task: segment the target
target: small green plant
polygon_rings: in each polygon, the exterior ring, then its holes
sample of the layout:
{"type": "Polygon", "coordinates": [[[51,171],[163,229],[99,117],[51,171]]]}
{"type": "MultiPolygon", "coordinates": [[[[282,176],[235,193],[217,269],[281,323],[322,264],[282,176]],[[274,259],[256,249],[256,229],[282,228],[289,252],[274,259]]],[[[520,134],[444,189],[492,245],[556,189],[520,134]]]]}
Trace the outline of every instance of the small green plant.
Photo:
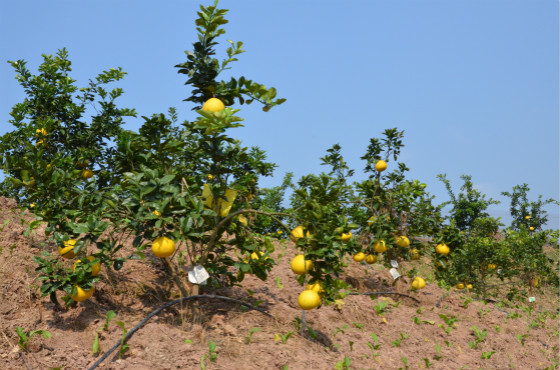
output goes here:
{"type": "Polygon", "coordinates": [[[409,337],[409,335],[404,333],[400,333],[400,338],[392,342],[395,347],[400,347],[401,341],[409,337]]]}
{"type": "Polygon", "coordinates": [[[276,277],[276,284],[278,288],[279,290],[280,288],[280,290],[284,288],[284,286],[281,281],[281,278],[280,277],[276,277]]]}
{"type": "Polygon", "coordinates": [[[434,358],[439,361],[443,356],[441,354],[441,346],[437,344],[435,344],[436,356],[435,354],[434,358]]]}
{"type": "Polygon", "coordinates": [[[520,342],[524,347],[526,339],[528,336],[528,334],[518,334],[516,337],[520,342]]]}
{"type": "Polygon", "coordinates": [[[18,344],[20,348],[22,351],[26,351],[27,347],[27,344],[31,337],[36,334],[41,335],[46,339],[53,337],[51,333],[45,330],[35,330],[28,332],[29,333],[24,332],[22,327],[16,327],[16,332],[19,338],[18,344]]]}
{"type": "Polygon", "coordinates": [[[351,351],[353,351],[353,347],[354,343],[353,341],[349,341],[350,352],[351,351]]]}
{"type": "Polygon", "coordinates": [[[487,334],[487,329],[481,330],[476,326],[472,326],[471,329],[472,330],[474,335],[475,335],[475,341],[470,341],[469,343],[469,347],[470,345],[471,349],[475,349],[478,345],[480,343],[484,342],[485,339],[487,334]]]}
{"type": "Polygon", "coordinates": [[[187,338],[185,340],[184,338],[184,343],[187,344],[192,344],[192,340],[191,340],[187,338]]]}
{"type": "Polygon", "coordinates": [[[338,327],[337,326],[333,332],[333,336],[335,336],[339,333],[345,334],[345,330],[349,329],[347,328],[349,327],[345,324],[341,327],[343,328],[338,327]]]}
{"type": "Polygon", "coordinates": [[[408,364],[408,360],[404,357],[401,358],[401,359],[404,365],[404,367],[399,367],[399,370],[407,370],[409,369],[408,364]]]}
{"type": "Polygon", "coordinates": [[[355,322],[351,323],[358,329],[363,329],[361,328],[365,325],[364,324],[360,324],[355,322]]]}
{"type": "MultiPolygon", "coordinates": [[[[92,355],[96,357],[99,353],[100,347],[100,339],[99,332],[96,332],[94,340],[92,347],[92,355]]],[[[115,311],[111,310],[106,313],[106,318],[103,326],[100,330],[107,331],[108,331],[108,326],[110,322],[116,315],[115,311]]]]}
{"type": "Polygon", "coordinates": [[[442,324],[438,324],[438,327],[442,328],[445,332],[449,335],[451,331],[455,328],[456,328],[455,322],[458,322],[458,318],[457,317],[452,315],[448,316],[444,314],[439,314],[439,317],[447,324],[447,328],[442,324]]]}
{"type": "Polygon", "coordinates": [[[375,306],[374,304],[374,308],[378,316],[383,316],[384,314],[385,309],[387,308],[388,304],[386,301],[379,301],[375,306]]]}
{"type": "Polygon", "coordinates": [[[419,325],[423,323],[433,325],[435,324],[435,321],[426,320],[422,320],[416,316],[415,316],[411,318],[413,319],[412,320],[415,324],[419,325]]]}
{"type": "Polygon", "coordinates": [[[496,351],[493,351],[489,352],[482,352],[481,357],[481,359],[490,359],[493,354],[497,352],[496,351]]]}
{"type": "Polygon", "coordinates": [[[423,358],[426,368],[430,369],[429,368],[434,364],[427,358],[423,358]]]}
{"type": "Polygon", "coordinates": [[[485,317],[491,310],[492,309],[483,310],[485,309],[479,308],[478,312],[478,316],[481,318],[485,317]]]}
{"type": "Polygon", "coordinates": [[[502,329],[501,329],[500,325],[495,325],[495,330],[499,333],[500,333],[502,329]]]}
{"type": "Polygon", "coordinates": [[[347,356],[345,356],[344,359],[336,363],[334,367],[335,370],[348,370],[351,363],[351,359],[347,356]]]}
{"type": "Polygon", "coordinates": [[[208,345],[209,347],[209,357],[211,362],[215,362],[217,358],[216,348],[217,346],[215,342],[211,341],[210,340],[208,345]]]}
{"type": "Polygon", "coordinates": [[[318,336],[315,330],[308,325],[307,326],[307,330],[310,336],[315,340],[319,339],[318,338],[318,336]]]}
{"type": "Polygon", "coordinates": [[[106,315],[106,319],[102,329],[104,330],[102,331],[106,331],[108,330],[108,326],[110,322],[116,315],[115,311],[111,310],[109,311],[108,311],[106,315]]]}
{"type": "Polygon", "coordinates": [[[245,337],[245,342],[246,344],[250,344],[252,337],[255,332],[258,332],[262,330],[258,328],[252,328],[249,333],[249,335],[245,337]]]}
{"type": "Polygon", "coordinates": [[[114,322],[122,329],[121,343],[121,347],[119,351],[119,357],[121,358],[123,357],[125,352],[129,349],[129,345],[124,343],[127,332],[127,330],[126,330],[123,322],[121,321],[116,321],[118,322],[114,322]]]}
{"type": "Polygon", "coordinates": [[[279,334],[275,334],[275,341],[277,341],[281,340],[283,344],[286,344],[291,335],[295,332],[294,331],[290,331],[284,335],[279,334]]]}
{"type": "Polygon", "coordinates": [[[396,302],[391,304],[394,308],[398,308],[401,303],[400,299],[399,301],[396,302]]]}

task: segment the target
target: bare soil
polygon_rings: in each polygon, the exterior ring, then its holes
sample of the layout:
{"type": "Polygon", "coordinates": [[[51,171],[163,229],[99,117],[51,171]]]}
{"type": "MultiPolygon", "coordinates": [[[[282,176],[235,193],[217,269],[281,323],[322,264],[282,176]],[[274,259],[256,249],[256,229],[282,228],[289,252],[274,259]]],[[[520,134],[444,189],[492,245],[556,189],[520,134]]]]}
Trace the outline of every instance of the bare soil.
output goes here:
{"type": "MultiPolygon", "coordinates": [[[[536,302],[483,302],[470,292],[442,289],[427,275],[427,286],[419,292],[410,292],[410,278],[401,277],[394,284],[388,271],[380,265],[368,266],[350,262],[345,279],[359,292],[398,292],[414,296],[420,303],[404,296],[385,294],[347,296],[343,303],[306,312],[305,319],[316,335],[299,331],[302,312],[297,305],[297,297],[301,290],[288,264],[296,252],[290,241],[278,242],[275,255],[277,263],[266,282],[250,276],[243,282],[243,286],[202,292],[236,298],[255,305],[271,314],[272,318],[236,303],[214,300],[201,300],[196,304],[200,312],[193,318],[192,309],[176,305],[162,311],[136,332],[128,342],[129,348],[122,357],[115,351],[96,368],[105,369],[346,369],[408,369],[464,369],[544,369],[557,363],[559,346],[558,292],[551,287],[535,293],[536,302]],[[474,327],[486,332],[485,338],[473,348],[468,344],[475,341],[474,327]],[[450,328],[441,315],[457,320],[450,328]],[[373,307],[388,304],[380,315],[373,307]],[[212,358],[209,348],[211,343],[217,345],[212,358]]],[[[44,251],[55,251],[55,246],[46,242],[41,227],[29,235],[24,235],[28,222],[34,218],[26,212],[22,212],[12,200],[0,198],[0,226],[10,219],[0,232],[0,369],[85,369],[90,367],[111,347],[121,339],[122,329],[115,323],[120,320],[128,331],[154,310],[179,296],[179,291],[169,280],[160,259],[127,262],[121,271],[103,269],[93,297],[66,310],[56,309],[47,297],[41,297],[32,257],[44,251]],[[32,336],[24,352],[18,346],[17,326],[27,332],[40,329],[49,331],[53,337],[32,336]],[[108,310],[118,312],[106,331],[102,330],[108,310]],[[96,334],[100,335],[100,355],[93,356],[91,350],[96,334]]],[[[413,264],[420,269],[430,271],[426,259],[413,264]]]]}

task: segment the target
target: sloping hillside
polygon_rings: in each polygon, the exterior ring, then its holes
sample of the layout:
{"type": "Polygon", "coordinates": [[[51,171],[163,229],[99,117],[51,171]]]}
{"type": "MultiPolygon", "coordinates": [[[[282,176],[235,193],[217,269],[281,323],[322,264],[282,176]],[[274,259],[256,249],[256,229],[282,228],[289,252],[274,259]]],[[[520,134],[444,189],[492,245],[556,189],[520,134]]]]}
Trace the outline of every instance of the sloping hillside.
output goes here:
{"type": "MultiPolygon", "coordinates": [[[[340,306],[323,307],[306,313],[305,321],[315,335],[301,334],[301,312],[296,301],[300,290],[288,264],[295,252],[290,241],[277,243],[277,264],[266,282],[248,276],[245,286],[205,292],[239,299],[252,304],[271,314],[272,318],[236,303],[207,299],[198,301],[195,317],[190,309],[176,305],[162,311],[136,332],[128,342],[129,348],[120,359],[118,349],[99,365],[99,369],[397,369],[479,369],[543,369],[557,364],[559,327],[558,320],[558,294],[553,288],[537,294],[535,303],[496,301],[485,303],[466,291],[447,291],[440,288],[430,278],[426,260],[416,262],[427,275],[427,287],[418,293],[409,292],[409,278],[400,278],[394,286],[388,272],[379,265],[368,266],[350,262],[346,279],[359,292],[390,292],[407,294],[418,300],[396,294],[349,295],[340,306]]],[[[54,246],[44,242],[42,228],[28,236],[23,235],[30,216],[17,209],[15,202],[0,197],[0,249],[0,369],[87,369],[121,338],[123,329],[115,322],[121,322],[128,331],[154,310],[179,296],[177,289],[166,277],[161,262],[155,258],[147,264],[139,261],[128,262],[120,272],[103,270],[93,298],[66,310],[57,310],[47,298],[40,298],[32,257],[44,250],[54,250],[54,246]],[[18,347],[17,326],[25,332],[42,329],[51,333],[52,337],[46,339],[36,334],[31,337],[24,353],[18,347]],[[91,352],[96,334],[100,339],[100,354],[96,358],[91,352]],[[104,331],[105,317],[113,309],[117,314],[104,331]]]]}

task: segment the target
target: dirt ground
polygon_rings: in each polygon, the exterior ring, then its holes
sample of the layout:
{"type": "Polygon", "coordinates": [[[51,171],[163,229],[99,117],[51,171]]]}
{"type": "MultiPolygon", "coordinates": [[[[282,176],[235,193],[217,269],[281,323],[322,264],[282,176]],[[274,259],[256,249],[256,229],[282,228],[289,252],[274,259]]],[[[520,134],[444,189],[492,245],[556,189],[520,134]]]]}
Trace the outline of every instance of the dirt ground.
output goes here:
{"type": "MultiPolygon", "coordinates": [[[[199,300],[200,313],[193,322],[189,309],[173,306],[156,315],[135,333],[128,342],[129,349],[120,358],[118,348],[96,368],[103,369],[418,369],[553,369],[558,360],[559,341],[558,292],[551,288],[535,295],[536,302],[483,302],[469,292],[441,289],[428,276],[426,288],[417,293],[409,291],[410,278],[399,278],[394,286],[388,271],[379,265],[368,266],[350,262],[346,279],[358,292],[398,292],[410,295],[419,301],[393,294],[353,295],[346,297],[340,306],[321,307],[306,313],[305,319],[315,336],[300,332],[302,312],[297,305],[297,296],[301,291],[288,264],[296,252],[290,241],[278,242],[275,256],[278,262],[265,282],[249,275],[242,286],[201,293],[215,294],[238,299],[254,304],[271,315],[247,309],[240,304],[216,300],[199,300]],[[487,334],[475,347],[476,330],[487,334]],[[387,302],[380,315],[375,311],[387,302]]],[[[44,250],[53,251],[55,246],[45,242],[42,227],[27,237],[24,233],[31,216],[20,211],[14,201],[0,197],[0,267],[0,369],[87,369],[121,339],[123,330],[115,322],[121,322],[128,331],[154,310],[179,296],[177,289],[167,280],[162,263],[154,258],[147,263],[138,261],[127,262],[121,271],[103,269],[93,297],[67,310],[57,310],[47,297],[41,297],[32,257],[44,250]],[[18,348],[17,326],[28,332],[42,329],[51,333],[53,337],[32,336],[24,352],[18,348]],[[91,348],[97,334],[100,339],[100,354],[93,357],[91,348]],[[109,310],[117,313],[105,332],[102,328],[109,310]]],[[[427,262],[419,259],[418,266],[427,262]]]]}

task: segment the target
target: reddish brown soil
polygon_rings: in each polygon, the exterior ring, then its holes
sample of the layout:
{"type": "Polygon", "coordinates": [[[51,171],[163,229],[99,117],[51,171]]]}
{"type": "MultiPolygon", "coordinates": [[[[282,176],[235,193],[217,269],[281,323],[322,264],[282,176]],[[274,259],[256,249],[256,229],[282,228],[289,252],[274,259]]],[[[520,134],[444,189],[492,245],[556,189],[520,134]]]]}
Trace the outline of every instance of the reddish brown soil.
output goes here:
{"type": "MultiPolygon", "coordinates": [[[[509,307],[476,300],[473,294],[442,290],[429,278],[425,289],[416,294],[408,290],[409,278],[402,278],[392,287],[389,273],[378,264],[372,269],[350,262],[346,278],[360,292],[396,291],[412,295],[419,300],[419,304],[409,298],[396,296],[348,296],[340,307],[330,306],[306,312],[307,324],[318,334],[316,339],[300,334],[293,322],[302,315],[295,302],[301,290],[288,264],[295,253],[291,242],[277,244],[277,264],[266,283],[250,276],[241,287],[223,289],[214,293],[255,303],[271,314],[273,319],[255,311],[241,309],[240,305],[221,301],[200,301],[200,314],[193,320],[190,311],[174,306],[154,317],[128,340],[130,348],[121,359],[117,350],[99,365],[99,369],[249,369],[344,369],[341,361],[349,357],[349,369],[405,369],[404,358],[412,369],[454,369],[545,369],[558,357],[558,292],[537,293],[532,313],[527,311],[528,303],[509,303],[509,307]],[[472,330],[474,326],[487,331],[486,338],[472,350],[468,343],[476,340],[472,330]],[[439,314],[458,318],[454,329],[449,329],[439,314]],[[384,301],[389,303],[382,317],[377,314],[374,307],[384,301]],[[209,342],[216,343],[216,357],[213,363],[209,356],[209,342]],[[370,334],[377,335],[380,347],[373,351],[368,344],[375,344],[370,334]],[[284,344],[278,337],[293,332],[284,344]],[[481,359],[482,354],[494,352],[490,359],[481,359]],[[463,303],[469,298],[475,299],[464,308],[463,303]],[[435,304],[447,293],[438,308],[435,304]],[[421,320],[419,325],[412,320],[415,316],[421,320]],[[406,336],[397,347],[401,335],[406,336]],[[534,321],[538,327],[529,326],[534,321]]],[[[40,297],[32,257],[44,250],[53,250],[55,246],[45,243],[42,228],[28,236],[24,236],[25,227],[20,220],[31,220],[30,216],[17,209],[15,202],[0,197],[0,225],[10,219],[0,234],[0,369],[87,369],[100,357],[92,357],[91,350],[96,333],[101,337],[101,355],[120,339],[122,331],[114,322],[121,321],[130,330],[150,312],[178,296],[177,290],[166,278],[161,262],[157,260],[128,262],[122,270],[108,272],[104,266],[93,298],[66,310],[56,310],[48,298],[40,297]],[[17,326],[27,331],[44,329],[53,334],[46,340],[38,335],[32,337],[24,353],[18,347],[17,326]],[[118,314],[105,332],[102,328],[108,310],[115,310],[118,314]]],[[[418,267],[424,267],[425,261],[417,261],[418,267]]]]}

